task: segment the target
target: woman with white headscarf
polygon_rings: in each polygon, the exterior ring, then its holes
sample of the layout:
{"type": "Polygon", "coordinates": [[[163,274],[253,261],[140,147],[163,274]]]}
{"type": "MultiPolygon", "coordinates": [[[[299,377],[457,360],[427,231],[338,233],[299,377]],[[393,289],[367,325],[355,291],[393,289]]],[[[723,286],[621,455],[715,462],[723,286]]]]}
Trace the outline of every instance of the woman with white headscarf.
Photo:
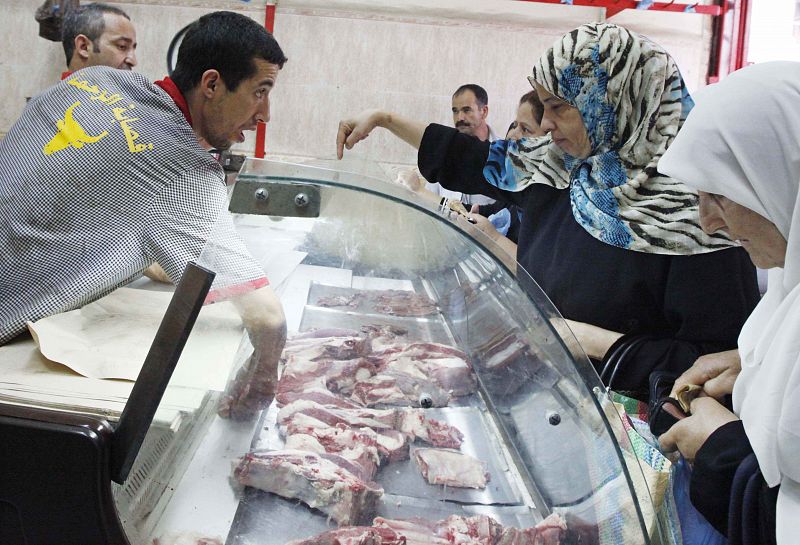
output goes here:
{"type": "MultiPolygon", "coordinates": [[[[746,323],[739,338],[740,371],[733,384],[733,414],[710,397],[696,398],[691,407],[692,415],[676,424],[660,440],[666,449],[676,448],[695,462],[691,494],[693,503],[712,521],[728,514],[728,533],[731,543],[769,543],[770,520],[769,491],[760,486],[755,467],[747,468],[748,453],[753,451],[767,487],[777,487],[777,543],[798,543],[796,524],[800,521],[800,147],[800,63],[778,62],[752,66],[738,71],[704,93],[702,102],[691,114],[681,133],[659,163],[659,170],[700,191],[701,221],[706,232],[725,231],[746,249],[757,266],[770,269],[768,291],[746,323]]],[[[687,374],[703,385],[702,372],[687,374]]],[[[734,365],[727,373],[735,376],[738,365],[734,365]]],[[[705,379],[717,376],[718,371],[705,374],[705,379]]]]}
{"type": "MultiPolygon", "coordinates": [[[[611,23],[585,24],[562,37],[536,62],[531,80],[544,104],[542,127],[551,134],[540,138],[483,143],[446,126],[417,124],[394,114],[374,110],[341,122],[337,141],[340,155],[380,125],[419,149],[418,165],[425,178],[453,190],[482,194],[516,205],[523,211],[516,258],[562,313],[606,383],[642,399],[647,397],[648,377],[655,369],[681,373],[703,354],[735,348],[739,330],[758,300],[755,272],[745,252],[722,234],[705,235],[698,223],[697,194],[680,183],[662,175],[654,167],[679,130],[692,103],[673,59],[659,46],[644,37],[611,23]]],[[[521,283],[527,276],[519,271],[521,283]]]]}

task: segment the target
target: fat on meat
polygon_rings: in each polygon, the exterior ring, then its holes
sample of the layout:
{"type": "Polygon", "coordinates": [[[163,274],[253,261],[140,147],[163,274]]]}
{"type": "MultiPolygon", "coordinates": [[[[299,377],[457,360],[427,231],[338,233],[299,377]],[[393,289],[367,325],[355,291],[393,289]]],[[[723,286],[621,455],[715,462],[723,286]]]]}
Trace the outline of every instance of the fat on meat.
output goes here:
{"type": "Polygon", "coordinates": [[[223,545],[223,540],[218,537],[211,537],[205,536],[196,532],[184,532],[180,533],[172,533],[152,540],[153,545],[223,545]]]}
{"type": "Polygon", "coordinates": [[[486,469],[486,463],[466,454],[450,449],[419,448],[414,451],[414,458],[420,468],[422,474],[429,484],[450,486],[455,487],[481,489],[485,488],[490,476],[486,469]]]}
{"type": "Polygon", "coordinates": [[[465,353],[457,348],[444,344],[432,342],[402,342],[398,341],[392,342],[384,342],[379,350],[372,344],[371,356],[383,358],[387,361],[397,358],[404,357],[415,359],[434,359],[455,357],[466,361],[467,357],[465,353]]]}
{"type": "Polygon", "coordinates": [[[397,519],[388,519],[381,517],[376,517],[373,522],[373,526],[392,530],[401,536],[405,537],[407,545],[450,545],[450,543],[445,537],[438,535],[439,526],[439,522],[421,518],[397,519]]]}
{"type": "Polygon", "coordinates": [[[446,519],[438,521],[432,521],[420,518],[402,519],[386,519],[382,517],[376,517],[373,522],[373,526],[392,529],[399,534],[407,538],[407,545],[494,545],[502,531],[502,526],[491,517],[484,515],[477,515],[469,517],[453,515],[446,519]]]}
{"type": "Polygon", "coordinates": [[[338,408],[348,408],[357,409],[363,406],[342,395],[334,393],[327,389],[324,385],[324,379],[315,385],[313,385],[307,389],[299,391],[285,391],[281,392],[280,388],[281,384],[279,381],[278,391],[276,398],[278,406],[281,407],[293,402],[303,400],[318,403],[319,405],[338,408]]]}
{"type": "Polygon", "coordinates": [[[406,545],[406,539],[392,529],[383,527],[363,526],[352,526],[354,527],[341,528],[327,531],[316,536],[307,539],[290,541],[285,545],[406,545]]]}
{"type": "Polygon", "coordinates": [[[409,437],[405,434],[392,428],[387,424],[376,420],[359,418],[351,416],[344,418],[322,408],[304,408],[295,406],[291,407],[287,406],[289,410],[297,409],[296,411],[286,414],[282,417],[279,412],[278,421],[283,432],[288,433],[292,429],[307,429],[311,428],[322,429],[332,426],[343,426],[372,431],[376,434],[377,447],[381,460],[392,462],[407,459],[409,455],[409,437]]]}
{"type": "Polygon", "coordinates": [[[385,290],[376,294],[369,294],[373,297],[375,310],[381,313],[398,316],[425,316],[437,312],[437,308],[435,304],[427,295],[410,291],[400,290],[385,290]]]}
{"type": "Polygon", "coordinates": [[[382,406],[441,407],[447,406],[450,400],[450,395],[437,384],[423,375],[413,375],[388,369],[379,374],[355,383],[351,397],[356,402],[368,407],[382,406]]]}
{"type": "Polygon", "coordinates": [[[346,336],[342,337],[310,337],[298,339],[290,339],[286,341],[281,357],[281,361],[287,361],[293,358],[302,361],[312,361],[318,359],[353,359],[367,354],[370,350],[370,345],[366,337],[356,336],[346,336]]]}
{"type": "Polygon", "coordinates": [[[377,434],[374,430],[367,428],[355,429],[341,424],[334,427],[328,426],[324,427],[303,425],[291,422],[287,427],[287,435],[285,449],[308,450],[312,452],[336,454],[348,460],[361,466],[371,480],[374,476],[380,463],[377,434]]]}
{"type": "Polygon", "coordinates": [[[409,408],[383,409],[341,409],[322,406],[312,401],[301,400],[289,404],[280,409],[277,418],[278,424],[284,431],[290,420],[300,414],[330,426],[341,424],[358,428],[368,427],[378,431],[389,429],[397,430],[408,436],[410,440],[419,439],[436,447],[459,448],[463,441],[463,433],[455,427],[444,422],[426,416],[424,410],[409,408]]]}
{"type": "Polygon", "coordinates": [[[444,422],[426,416],[425,411],[418,409],[399,410],[399,420],[397,428],[412,440],[418,439],[436,447],[459,449],[463,441],[463,433],[455,427],[444,422]]]}
{"type": "Polygon", "coordinates": [[[325,513],[340,526],[358,524],[366,521],[372,516],[383,491],[376,483],[363,479],[359,467],[338,456],[290,450],[276,451],[257,451],[246,454],[234,470],[234,475],[239,483],[290,499],[297,499],[309,506],[325,513]]]}
{"type": "Polygon", "coordinates": [[[431,382],[452,396],[457,397],[468,395],[476,391],[476,379],[471,367],[466,360],[456,357],[430,358],[430,359],[402,356],[386,358],[385,362],[378,368],[378,373],[401,373],[431,382]]]}
{"type": "Polygon", "coordinates": [[[314,360],[303,360],[291,356],[285,363],[279,381],[278,388],[279,392],[300,392],[310,389],[325,388],[332,392],[349,393],[358,381],[367,379],[377,372],[377,368],[374,362],[368,358],[338,359],[321,358],[314,360]]]}

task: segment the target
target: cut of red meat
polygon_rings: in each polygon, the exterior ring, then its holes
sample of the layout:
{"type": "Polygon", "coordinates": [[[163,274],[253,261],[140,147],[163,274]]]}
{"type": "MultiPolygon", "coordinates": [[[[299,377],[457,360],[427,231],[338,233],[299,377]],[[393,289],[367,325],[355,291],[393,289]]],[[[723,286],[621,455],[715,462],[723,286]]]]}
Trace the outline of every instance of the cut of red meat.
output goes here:
{"type": "Polygon", "coordinates": [[[456,450],[447,449],[419,448],[414,451],[414,458],[421,470],[423,476],[430,484],[464,488],[469,488],[484,489],[491,476],[486,470],[486,463],[456,450]]]}

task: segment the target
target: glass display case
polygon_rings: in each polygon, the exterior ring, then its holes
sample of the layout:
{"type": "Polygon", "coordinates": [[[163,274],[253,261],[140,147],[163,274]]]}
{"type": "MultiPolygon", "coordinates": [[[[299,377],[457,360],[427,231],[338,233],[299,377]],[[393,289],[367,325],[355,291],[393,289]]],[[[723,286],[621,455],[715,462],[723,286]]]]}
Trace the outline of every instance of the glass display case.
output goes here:
{"type": "MultiPolygon", "coordinates": [[[[94,499],[69,511],[60,497],[41,499],[43,485],[11,478],[20,488],[15,506],[28,501],[42,517],[78,518],[101,529],[83,543],[274,545],[621,544],[662,543],[662,531],[644,474],[631,453],[627,432],[593,369],[560,316],[524,270],[464,217],[428,204],[409,191],[343,163],[303,165],[248,159],[231,189],[228,214],[221,215],[199,259],[190,266],[168,307],[120,420],[69,416],[57,425],[39,425],[54,418],[51,412],[0,406],[0,430],[8,437],[36,437],[30,449],[6,450],[7,463],[31,472],[53,458],[36,446],[80,438],[81,448],[63,448],[60,456],[75,487],[83,486],[94,499]],[[260,353],[264,330],[280,331],[258,302],[267,289],[279,296],[288,333],[281,355],[260,353]]],[[[152,297],[151,286],[135,286],[117,306],[136,307],[152,297]]],[[[6,505],[0,496],[0,521],[6,505]]]]}

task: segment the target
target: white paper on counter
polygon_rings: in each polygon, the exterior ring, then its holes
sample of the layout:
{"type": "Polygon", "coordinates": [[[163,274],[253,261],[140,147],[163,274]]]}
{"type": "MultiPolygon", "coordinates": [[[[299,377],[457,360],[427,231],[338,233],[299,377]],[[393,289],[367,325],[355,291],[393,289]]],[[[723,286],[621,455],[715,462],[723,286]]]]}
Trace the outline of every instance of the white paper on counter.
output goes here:
{"type": "MultiPolygon", "coordinates": [[[[120,288],[107,296],[80,309],[56,315],[27,324],[43,355],[48,359],[66,366],[83,376],[96,379],[136,380],[173,293],[125,288],[120,288]]],[[[223,390],[244,332],[241,320],[230,302],[221,302],[203,307],[183,352],[170,384],[203,389],[223,390]]]]}
{"type": "MultiPolygon", "coordinates": [[[[64,366],[47,360],[40,352],[32,339],[18,338],[0,348],[0,401],[17,404],[50,408],[101,415],[116,420],[121,413],[133,387],[133,382],[121,380],[103,380],[84,377],[64,366]]],[[[200,405],[206,390],[169,386],[159,407],[159,412],[192,411],[200,405]]],[[[157,415],[157,420],[170,418],[168,414],[157,415]]]]}

